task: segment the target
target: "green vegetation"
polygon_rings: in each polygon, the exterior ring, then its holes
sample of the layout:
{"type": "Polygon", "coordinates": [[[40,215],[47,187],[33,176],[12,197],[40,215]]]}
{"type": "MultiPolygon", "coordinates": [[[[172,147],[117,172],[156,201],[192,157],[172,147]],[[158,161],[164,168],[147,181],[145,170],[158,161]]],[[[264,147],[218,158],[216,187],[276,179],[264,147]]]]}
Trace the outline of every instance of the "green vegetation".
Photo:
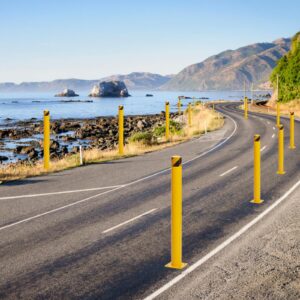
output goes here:
{"type": "MultiPolygon", "coordinates": [[[[170,130],[171,134],[181,135],[182,134],[182,130],[183,128],[182,124],[173,120],[170,120],[170,130]]],[[[161,137],[165,135],[165,129],[166,131],[165,125],[163,125],[155,127],[153,131],[153,135],[156,137],[161,137]]]]}
{"type": "Polygon", "coordinates": [[[271,81],[274,88],[276,87],[277,75],[279,76],[279,94],[278,99],[282,102],[287,102],[296,99],[300,99],[300,31],[292,39],[291,49],[288,53],[278,60],[277,65],[274,69],[271,75],[271,81]]]}
{"type": "Polygon", "coordinates": [[[156,140],[156,138],[154,137],[152,132],[138,132],[136,133],[135,133],[130,137],[129,141],[135,143],[141,143],[146,145],[150,145],[154,143],[156,140]]]}

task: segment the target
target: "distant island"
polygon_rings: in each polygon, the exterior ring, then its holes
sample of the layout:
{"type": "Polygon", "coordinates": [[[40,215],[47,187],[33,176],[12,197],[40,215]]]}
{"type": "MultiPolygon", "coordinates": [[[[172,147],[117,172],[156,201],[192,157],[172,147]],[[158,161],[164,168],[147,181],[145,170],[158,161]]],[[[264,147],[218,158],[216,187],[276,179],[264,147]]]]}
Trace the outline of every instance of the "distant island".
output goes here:
{"type": "Polygon", "coordinates": [[[65,89],[60,93],[55,95],[55,97],[75,97],[80,96],[74,92],[74,90],[66,88],[67,89],[65,89]]]}
{"type": "Polygon", "coordinates": [[[122,81],[103,81],[98,83],[98,84],[94,86],[89,95],[89,97],[128,97],[130,96],[128,92],[127,88],[124,82],[122,81]]]}

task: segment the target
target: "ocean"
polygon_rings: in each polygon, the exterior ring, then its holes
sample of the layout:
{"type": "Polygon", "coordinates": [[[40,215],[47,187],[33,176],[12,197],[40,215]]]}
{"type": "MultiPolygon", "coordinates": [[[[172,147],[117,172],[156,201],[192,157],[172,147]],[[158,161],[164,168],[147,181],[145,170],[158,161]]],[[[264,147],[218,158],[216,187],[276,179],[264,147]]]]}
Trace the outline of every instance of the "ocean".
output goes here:
{"type": "MultiPolygon", "coordinates": [[[[176,105],[178,96],[194,97],[197,99],[204,97],[209,99],[202,101],[209,101],[222,99],[229,100],[238,100],[242,99],[244,95],[244,91],[217,91],[195,92],[147,91],[130,91],[131,97],[125,98],[92,98],[88,97],[88,91],[81,91],[79,97],[67,98],[54,97],[54,93],[17,93],[0,93],[0,124],[5,123],[5,120],[9,118],[15,121],[20,120],[27,120],[33,118],[42,119],[44,110],[49,110],[51,115],[51,119],[72,118],[91,118],[99,116],[109,116],[116,115],[118,110],[118,105],[123,105],[125,114],[128,115],[151,114],[159,113],[164,110],[164,105],[165,101],[170,101],[171,111],[176,110],[176,105]],[[145,94],[152,94],[154,97],[146,97],[145,94]],[[79,101],[81,102],[72,102],[69,100],[79,101]]],[[[182,102],[183,105],[193,101],[192,99],[183,99],[182,102]]],[[[265,94],[265,91],[260,92],[256,90],[255,94],[265,94]]],[[[251,97],[250,91],[246,96],[251,97]]]]}

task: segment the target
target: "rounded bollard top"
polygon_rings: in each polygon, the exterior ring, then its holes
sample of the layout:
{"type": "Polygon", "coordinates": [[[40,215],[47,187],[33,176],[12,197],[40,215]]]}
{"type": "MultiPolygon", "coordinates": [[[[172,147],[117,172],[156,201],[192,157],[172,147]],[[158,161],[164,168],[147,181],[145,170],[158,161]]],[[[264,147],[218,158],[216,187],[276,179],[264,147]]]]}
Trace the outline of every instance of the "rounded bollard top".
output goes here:
{"type": "Polygon", "coordinates": [[[256,134],[255,136],[254,134],[254,141],[256,142],[260,141],[260,135],[256,134]]]}
{"type": "Polygon", "coordinates": [[[165,104],[168,105],[169,105],[169,101],[166,101],[165,104]]]}
{"type": "Polygon", "coordinates": [[[49,116],[50,114],[49,110],[44,110],[44,116],[49,116]]]}
{"type": "Polygon", "coordinates": [[[290,115],[294,115],[294,112],[290,112],[290,115]]]}
{"type": "Polygon", "coordinates": [[[174,157],[173,155],[171,159],[172,167],[178,167],[182,165],[182,160],[181,156],[175,155],[174,157]]]}
{"type": "Polygon", "coordinates": [[[123,105],[120,105],[119,108],[119,110],[123,110],[124,109],[123,105]]]}
{"type": "Polygon", "coordinates": [[[279,130],[283,130],[284,129],[284,125],[282,124],[279,125],[279,130]]]}

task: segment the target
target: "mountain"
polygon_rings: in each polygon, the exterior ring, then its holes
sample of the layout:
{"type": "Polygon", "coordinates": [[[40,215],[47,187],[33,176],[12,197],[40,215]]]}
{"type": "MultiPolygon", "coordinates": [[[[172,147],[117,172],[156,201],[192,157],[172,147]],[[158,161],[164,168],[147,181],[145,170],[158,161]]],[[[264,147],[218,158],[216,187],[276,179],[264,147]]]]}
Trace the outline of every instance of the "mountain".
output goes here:
{"type": "Polygon", "coordinates": [[[172,75],[163,76],[158,74],[146,73],[138,72],[134,72],[127,75],[115,75],[107,77],[100,79],[103,81],[112,81],[110,80],[119,81],[124,81],[128,89],[135,90],[139,90],[143,89],[147,90],[156,89],[165,84],[172,78],[172,75]]]}
{"type": "MultiPolygon", "coordinates": [[[[279,60],[271,75],[271,81],[274,88],[277,86],[277,75],[279,79],[279,92],[278,99],[285,102],[296,99],[300,99],[300,31],[292,39],[291,46],[291,50],[279,60]]],[[[276,95],[277,98],[277,92],[276,95]]]]}
{"type": "Polygon", "coordinates": [[[250,45],[234,50],[228,50],[208,58],[202,62],[186,67],[169,81],[160,88],[164,90],[242,90],[245,81],[248,87],[253,82],[255,87],[267,82],[272,71],[276,64],[277,60],[289,51],[290,47],[291,39],[287,38],[282,38],[270,43],[258,43],[250,45]]]}
{"type": "Polygon", "coordinates": [[[11,83],[0,83],[0,92],[53,92],[55,93],[64,89],[68,88],[77,91],[89,91],[93,86],[101,81],[116,80],[120,81],[124,81],[129,90],[135,90],[140,89],[152,90],[156,89],[171,79],[171,75],[164,76],[157,74],[148,73],[144,72],[135,72],[125,75],[115,75],[95,80],[69,79],[61,79],[48,82],[24,82],[19,84],[11,83]]]}

